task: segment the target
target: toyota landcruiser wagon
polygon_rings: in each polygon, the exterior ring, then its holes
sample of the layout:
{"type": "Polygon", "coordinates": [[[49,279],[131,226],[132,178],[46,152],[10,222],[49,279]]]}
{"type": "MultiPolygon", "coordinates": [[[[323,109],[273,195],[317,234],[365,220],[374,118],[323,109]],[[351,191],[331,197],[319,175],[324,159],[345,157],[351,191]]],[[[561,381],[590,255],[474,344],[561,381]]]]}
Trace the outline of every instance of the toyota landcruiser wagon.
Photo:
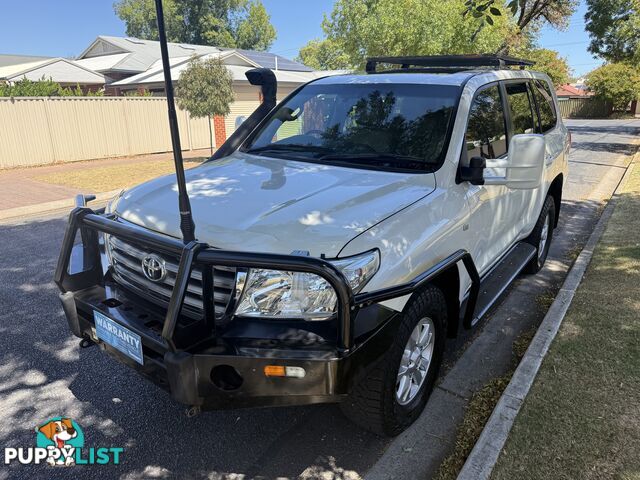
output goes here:
{"type": "Polygon", "coordinates": [[[350,419],[375,432],[394,436],[405,428],[422,412],[438,375],[446,339],[474,326],[520,272],[535,273],[543,266],[558,219],[570,145],[569,135],[559,116],[553,85],[546,75],[522,68],[530,63],[508,57],[484,56],[372,58],[364,73],[330,76],[309,82],[277,104],[274,73],[260,68],[247,73],[248,80],[262,89],[264,102],[208,161],[186,172],[186,185],[196,240],[182,241],[176,175],[166,175],[123,192],[104,209],[90,209],[82,197],[71,215],[55,277],[70,329],[87,346],[95,344],[171,393],[173,399],[188,406],[189,413],[212,409],[339,402],[350,419]]]}

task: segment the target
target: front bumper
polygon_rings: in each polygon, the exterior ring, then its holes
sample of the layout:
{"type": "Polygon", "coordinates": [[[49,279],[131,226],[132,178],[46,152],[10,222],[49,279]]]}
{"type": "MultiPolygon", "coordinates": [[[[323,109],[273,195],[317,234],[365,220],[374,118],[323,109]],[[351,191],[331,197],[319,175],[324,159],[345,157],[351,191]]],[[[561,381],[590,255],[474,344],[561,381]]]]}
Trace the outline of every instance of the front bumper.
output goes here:
{"type": "Polygon", "coordinates": [[[140,316],[146,325],[162,319],[154,308],[145,308],[139,300],[132,300],[125,293],[109,286],[90,288],[82,291],[61,293],[60,297],[70,329],[77,337],[91,340],[116,359],[132,368],[157,385],[168,391],[176,402],[206,409],[221,409],[266,406],[278,406],[338,402],[349,393],[352,386],[390,347],[400,314],[375,304],[362,310],[358,316],[364,323],[378,325],[374,332],[364,335],[356,347],[346,352],[341,352],[321,342],[310,346],[302,330],[295,332],[276,331],[270,333],[281,339],[285,333],[297,340],[270,340],[250,338],[255,325],[247,325],[245,337],[239,337],[237,328],[230,331],[237,336],[230,337],[220,336],[189,351],[170,351],[161,346],[158,334],[144,326],[140,316]],[[142,336],[144,360],[142,365],[96,337],[93,315],[95,309],[142,336]],[[264,368],[268,365],[276,365],[300,367],[306,372],[304,378],[264,376],[264,368]],[[114,298],[123,303],[114,307],[114,298]]]}

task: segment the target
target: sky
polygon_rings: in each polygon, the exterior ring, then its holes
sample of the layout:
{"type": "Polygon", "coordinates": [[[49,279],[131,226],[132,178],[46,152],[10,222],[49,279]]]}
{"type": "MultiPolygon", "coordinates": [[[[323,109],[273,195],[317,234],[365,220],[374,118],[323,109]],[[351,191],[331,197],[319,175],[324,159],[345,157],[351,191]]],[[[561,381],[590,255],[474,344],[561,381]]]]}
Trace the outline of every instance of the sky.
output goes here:
{"type": "MultiPolygon", "coordinates": [[[[0,21],[0,53],[11,54],[72,57],[79,55],[99,34],[125,36],[125,26],[113,12],[113,0],[93,0],[89,1],[73,0],[23,0],[6,2],[0,21]]],[[[334,0],[262,0],[278,33],[278,38],[271,48],[272,52],[291,58],[296,56],[300,47],[310,39],[322,37],[321,23],[324,15],[330,13],[334,0]]],[[[582,76],[602,63],[587,52],[589,38],[584,29],[584,0],[571,20],[568,30],[562,33],[546,27],[541,31],[540,46],[557,50],[567,59],[576,76],[582,76]]]]}

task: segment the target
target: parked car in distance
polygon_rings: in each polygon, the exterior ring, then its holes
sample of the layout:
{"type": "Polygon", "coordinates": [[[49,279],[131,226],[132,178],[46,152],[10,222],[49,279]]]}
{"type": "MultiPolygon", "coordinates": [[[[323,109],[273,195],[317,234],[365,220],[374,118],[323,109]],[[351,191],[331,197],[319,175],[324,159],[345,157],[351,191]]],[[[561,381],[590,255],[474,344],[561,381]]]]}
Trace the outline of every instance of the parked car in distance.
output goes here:
{"type": "Polygon", "coordinates": [[[333,76],[310,81],[274,107],[248,118],[218,154],[185,174],[198,242],[182,245],[174,175],[162,177],[122,192],[103,213],[81,205],[72,214],[56,277],[70,329],[88,345],[99,342],[105,350],[164,388],[192,410],[339,402],[347,415],[363,427],[380,434],[396,435],[413,422],[424,408],[437,377],[447,338],[475,325],[521,271],[537,273],[544,264],[559,216],[570,145],[569,133],[559,117],[553,85],[545,74],[519,69],[529,62],[503,56],[455,56],[451,57],[402,57],[369,59],[366,73],[333,76]],[[73,239],[79,229],[83,241],[73,250],[73,239]]]}

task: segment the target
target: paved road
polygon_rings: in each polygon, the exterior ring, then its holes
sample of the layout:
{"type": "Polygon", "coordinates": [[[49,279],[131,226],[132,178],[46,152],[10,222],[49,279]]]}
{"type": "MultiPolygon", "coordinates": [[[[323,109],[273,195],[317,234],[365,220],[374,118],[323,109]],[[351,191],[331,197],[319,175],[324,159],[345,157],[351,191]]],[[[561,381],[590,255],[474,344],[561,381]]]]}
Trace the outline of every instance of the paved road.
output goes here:
{"type": "MultiPolygon", "coordinates": [[[[600,209],[621,178],[640,131],[640,121],[568,121],[573,133],[570,180],[565,190],[562,218],[545,275],[520,279],[479,331],[449,343],[448,369],[430,404],[430,409],[417,426],[394,442],[374,436],[351,425],[334,406],[264,409],[206,413],[190,420],[165,394],[95,348],[79,350],[77,339],[69,334],[51,279],[66,219],[58,216],[0,225],[0,411],[4,428],[0,429],[0,446],[34,446],[34,425],[50,417],[64,415],[74,418],[84,428],[87,446],[124,446],[123,464],[117,467],[74,467],[74,476],[85,478],[273,478],[280,477],[333,478],[359,478],[386,452],[386,466],[371,469],[371,478],[387,478],[394,460],[408,466],[406,444],[428,448],[412,458],[431,455],[430,465],[422,472],[428,475],[450,448],[454,431],[469,393],[509,365],[511,348],[497,348],[518,333],[537,324],[543,313],[539,305],[540,294],[556,290],[575,253],[588,236],[600,209]],[[426,427],[442,427],[438,434],[429,434],[426,427]]],[[[0,478],[40,478],[45,466],[0,466],[0,478]]],[[[46,475],[52,478],[68,478],[68,471],[48,469],[46,475]]]]}

